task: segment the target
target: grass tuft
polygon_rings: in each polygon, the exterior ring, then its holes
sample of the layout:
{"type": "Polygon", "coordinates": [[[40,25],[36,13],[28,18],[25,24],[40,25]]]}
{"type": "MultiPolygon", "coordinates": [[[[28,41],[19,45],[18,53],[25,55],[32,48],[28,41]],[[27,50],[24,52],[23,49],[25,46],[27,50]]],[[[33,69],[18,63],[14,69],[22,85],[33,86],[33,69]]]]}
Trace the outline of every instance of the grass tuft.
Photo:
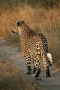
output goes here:
{"type": "Polygon", "coordinates": [[[10,64],[5,63],[1,63],[0,61],[0,90],[33,90],[31,89],[36,90],[37,84],[35,83],[32,85],[28,84],[30,83],[25,82],[23,77],[21,73],[18,68],[17,68],[10,64]]]}

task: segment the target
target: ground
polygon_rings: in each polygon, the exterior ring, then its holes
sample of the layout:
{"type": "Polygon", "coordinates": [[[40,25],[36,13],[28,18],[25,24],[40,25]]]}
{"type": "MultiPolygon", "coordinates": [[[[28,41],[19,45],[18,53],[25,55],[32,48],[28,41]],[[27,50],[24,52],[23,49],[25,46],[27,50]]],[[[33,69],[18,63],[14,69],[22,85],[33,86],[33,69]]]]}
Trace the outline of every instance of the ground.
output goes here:
{"type": "MultiPolygon", "coordinates": [[[[28,69],[26,69],[25,61],[23,56],[23,52],[18,50],[18,47],[11,47],[6,45],[6,42],[8,41],[4,40],[0,40],[0,60],[7,62],[11,62],[12,63],[13,61],[13,64],[18,66],[18,67],[22,73],[24,79],[32,84],[33,82],[37,82],[38,84],[38,90],[60,90],[60,69],[53,65],[50,69],[50,70],[52,77],[47,78],[45,77],[45,73],[44,66],[42,60],[41,61],[41,73],[39,78],[33,78],[32,75],[26,75],[25,76],[24,71],[28,69]]],[[[33,65],[32,63],[32,67],[33,69],[33,65]]]]}

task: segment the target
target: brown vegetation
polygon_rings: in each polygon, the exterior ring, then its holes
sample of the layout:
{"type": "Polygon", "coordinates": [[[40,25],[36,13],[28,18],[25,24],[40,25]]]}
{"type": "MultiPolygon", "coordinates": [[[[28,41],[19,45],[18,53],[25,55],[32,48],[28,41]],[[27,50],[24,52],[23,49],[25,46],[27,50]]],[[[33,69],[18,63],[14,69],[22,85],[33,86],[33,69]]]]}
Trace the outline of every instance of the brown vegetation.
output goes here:
{"type": "Polygon", "coordinates": [[[32,85],[29,84],[32,82],[27,83],[29,82],[25,82],[23,77],[21,73],[17,67],[15,67],[11,64],[4,63],[0,62],[0,90],[36,90],[37,84],[35,83],[32,85]]]}
{"type": "Polygon", "coordinates": [[[49,6],[48,10],[43,7],[41,7],[39,6],[40,4],[38,6],[34,7],[32,7],[24,3],[23,4],[19,3],[20,4],[16,7],[11,8],[8,6],[6,6],[6,9],[0,9],[1,14],[0,15],[0,23],[1,21],[0,26],[0,37],[2,37],[2,36],[7,38],[11,41],[14,42],[12,41],[17,42],[15,41],[19,42],[18,35],[16,39],[16,37],[11,35],[10,30],[11,25],[16,21],[19,21],[24,20],[26,24],[37,32],[42,33],[47,37],[49,48],[49,52],[51,52],[53,56],[54,62],[56,58],[57,61],[57,58],[60,58],[59,51],[60,53],[60,9],[54,6],[55,7],[51,8],[49,6]]]}

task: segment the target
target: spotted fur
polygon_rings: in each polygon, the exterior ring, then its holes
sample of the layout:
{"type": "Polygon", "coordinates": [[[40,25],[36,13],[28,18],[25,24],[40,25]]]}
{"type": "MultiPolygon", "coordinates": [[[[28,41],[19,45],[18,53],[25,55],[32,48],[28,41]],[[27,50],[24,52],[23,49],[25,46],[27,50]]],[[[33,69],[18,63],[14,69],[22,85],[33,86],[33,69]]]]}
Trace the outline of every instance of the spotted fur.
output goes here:
{"type": "Polygon", "coordinates": [[[26,63],[26,67],[27,65],[28,73],[27,71],[28,74],[31,73],[31,55],[33,58],[33,65],[34,63],[33,76],[34,76],[38,77],[40,73],[41,69],[40,64],[40,58],[42,58],[45,68],[46,72],[46,76],[48,77],[49,76],[50,78],[49,65],[49,64],[53,64],[52,63],[51,53],[49,56],[48,51],[48,46],[46,37],[42,34],[37,34],[36,32],[26,25],[24,21],[18,22],[18,21],[12,25],[11,28],[11,32],[14,33],[18,33],[20,35],[21,39],[21,43],[24,56],[26,63]]]}

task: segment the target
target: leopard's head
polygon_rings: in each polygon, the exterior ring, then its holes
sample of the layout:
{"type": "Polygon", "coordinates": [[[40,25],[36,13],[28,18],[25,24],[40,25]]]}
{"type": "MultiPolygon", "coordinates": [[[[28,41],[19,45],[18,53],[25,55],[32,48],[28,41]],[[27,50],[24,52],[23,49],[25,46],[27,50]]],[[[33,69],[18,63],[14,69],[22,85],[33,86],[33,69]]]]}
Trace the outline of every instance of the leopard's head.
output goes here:
{"type": "Polygon", "coordinates": [[[19,21],[21,22],[17,21],[11,26],[10,32],[11,30],[12,33],[16,33],[21,34],[21,31],[24,24],[24,21],[19,21]]]}

